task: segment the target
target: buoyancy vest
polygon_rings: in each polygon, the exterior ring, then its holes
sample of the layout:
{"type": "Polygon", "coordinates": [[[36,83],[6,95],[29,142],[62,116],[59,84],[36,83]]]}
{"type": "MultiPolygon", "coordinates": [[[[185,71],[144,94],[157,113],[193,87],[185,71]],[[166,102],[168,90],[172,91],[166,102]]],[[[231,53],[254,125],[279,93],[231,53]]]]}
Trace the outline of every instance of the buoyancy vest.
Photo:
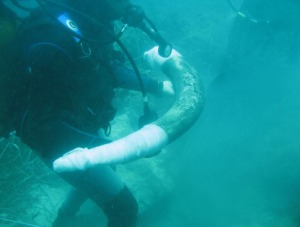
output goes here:
{"type": "MultiPolygon", "coordinates": [[[[65,114],[61,115],[64,119],[73,126],[82,130],[86,130],[92,132],[100,128],[109,129],[109,123],[113,118],[115,114],[115,110],[111,105],[111,100],[113,96],[113,91],[114,83],[109,66],[110,56],[111,46],[101,46],[100,48],[94,43],[90,45],[90,43],[79,38],[81,34],[81,30],[68,14],[63,12],[57,16],[57,21],[47,20],[47,15],[42,15],[40,22],[34,19],[32,25],[30,22],[23,26],[24,33],[33,34],[32,29],[38,27],[43,28],[48,27],[49,34],[61,36],[67,39],[62,44],[47,42],[50,45],[56,45],[60,51],[71,58],[70,64],[58,66],[68,68],[68,73],[73,76],[66,76],[68,83],[66,86],[66,91],[56,93],[58,96],[48,103],[46,108],[43,103],[38,101],[31,106],[40,106],[34,111],[39,111],[47,108],[50,113],[42,112],[36,115],[40,118],[47,117],[47,115],[52,116],[55,108],[59,113],[62,109],[65,114]],[[53,108],[49,108],[52,104],[53,108]]],[[[44,92],[39,89],[31,89],[32,94],[30,99],[35,102],[34,97],[42,97],[42,95],[38,95],[34,92],[44,92]]],[[[25,62],[29,62],[27,71],[32,73],[30,62],[27,58],[31,58],[30,53],[25,55],[25,62]]],[[[28,53],[32,46],[39,45],[40,41],[35,41],[25,48],[28,53]]],[[[51,88],[51,84],[55,77],[49,81],[49,91],[51,88]]],[[[56,86],[54,81],[53,89],[56,86]]],[[[35,38],[36,34],[31,37],[35,38]]]]}

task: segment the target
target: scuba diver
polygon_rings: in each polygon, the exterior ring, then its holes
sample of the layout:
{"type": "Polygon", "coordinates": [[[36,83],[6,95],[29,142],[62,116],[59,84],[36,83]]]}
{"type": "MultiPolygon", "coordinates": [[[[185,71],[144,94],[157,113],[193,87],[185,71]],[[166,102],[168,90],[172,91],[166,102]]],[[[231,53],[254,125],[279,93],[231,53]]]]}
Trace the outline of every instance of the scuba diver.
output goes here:
{"type": "MultiPolygon", "coordinates": [[[[39,7],[31,10],[29,17],[25,18],[19,33],[18,39],[21,56],[20,64],[23,68],[18,102],[14,102],[14,127],[10,128],[31,148],[36,151],[43,161],[73,187],[60,208],[53,223],[53,227],[68,226],[85,201],[89,198],[102,209],[108,220],[108,227],[126,227],[135,226],[138,212],[138,204],[132,193],[115,172],[114,165],[120,163],[158,154],[162,147],[177,138],[193,124],[202,110],[203,98],[202,87],[196,75],[182,60],[180,54],[171,47],[158,33],[155,27],[145,16],[141,8],[131,4],[129,0],[90,0],[86,1],[74,0],[38,0],[39,7]],[[135,133],[131,141],[121,145],[117,151],[109,148],[104,156],[111,160],[105,163],[95,163],[85,158],[86,152],[74,162],[65,161],[60,159],[76,152],[69,152],[79,148],[85,151],[110,144],[116,146],[108,137],[111,130],[110,122],[116,114],[116,110],[111,104],[115,90],[119,87],[142,91],[145,107],[145,112],[140,125],[142,131],[138,131],[138,139],[135,133]],[[132,69],[125,67],[123,57],[114,48],[114,43],[118,43],[122,50],[127,53],[119,39],[127,25],[138,27],[159,45],[145,54],[151,65],[160,67],[182,84],[175,88],[169,80],[159,81],[140,75],[133,63],[132,69]],[[151,114],[147,101],[146,92],[161,95],[172,95],[178,96],[183,93],[182,103],[175,102],[175,108],[167,114],[162,120],[158,119],[156,125],[150,123],[156,120],[155,114],[151,114]],[[120,20],[126,25],[119,33],[115,33],[114,20],[120,20]],[[150,27],[140,21],[145,19],[150,23],[150,27]],[[85,167],[79,167],[80,163],[85,167]]],[[[129,61],[133,59],[127,54],[129,61]]]]}
{"type": "MultiPolygon", "coordinates": [[[[123,16],[130,5],[129,1],[108,1],[90,1],[83,4],[78,1],[66,1],[66,5],[79,9],[84,6],[83,12],[101,22],[109,31],[96,35],[105,40],[100,42],[87,42],[78,38],[39,9],[33,10],[29,18],[25,18],[17,41],[23,54],[21,61],[24,67],[25,76],[17,75],[23,80],[13,84],[23,85],[26,93],[20,94],[17,101],[12,101],[13,91],[8,94],[12,86],[7,86],[7,80],[11,81],[13,77],[10,73],[5,73],[4,68],[12,68],[17,66],[5,63],[1,64],[1,87],[1,105],[13,102],[15,106],[4,112],[8,108],[1,108],[1,135],[6,137],[13,128],[19,137],[28,145],[36,151],[47,165],[51,167],[54,160],[69,150],[79,146],[87,148],[110,142],[107,138],[110,128],[110,123],[116,112],[110,103],[113,97],[114,87],[122,87],[140,90],[133,71],[124,67],[119,59],[113,56],[118,54],[112,48],[113,38],[108,32],[114,33],[112,21],[123,16]],[[99,127],[103,136],[99,137],[99,127]]],[[[134,226],[137,212],[137,204],[130,191],[110,166],[101,166],[85,173],[60,174],[64,179],[76,188],[68,197],[60,210],[54,226],[64,226],[67,217],[72,217],[80,206],[88,197],[101,207],[108,218],[108,226],[134,226]]],[[[16,34],[17,21],[13,12],[1,4],[1,17],[12,19],[13,23],[7,23],[7,33],[1,32],[1,54],[4,54],[4,49],[8,43],[13,41],[12,36],[16,34]]],[[[145,90],[160,95],[165,92],[163,81],[157,81],[147,78],[143,78],[145,90]]],[[[61,18],[71,21],[64,9],[59,8],[61,18]]],[[[4,18],[1,22],[1,28],[4,28],[4,18]]]]}

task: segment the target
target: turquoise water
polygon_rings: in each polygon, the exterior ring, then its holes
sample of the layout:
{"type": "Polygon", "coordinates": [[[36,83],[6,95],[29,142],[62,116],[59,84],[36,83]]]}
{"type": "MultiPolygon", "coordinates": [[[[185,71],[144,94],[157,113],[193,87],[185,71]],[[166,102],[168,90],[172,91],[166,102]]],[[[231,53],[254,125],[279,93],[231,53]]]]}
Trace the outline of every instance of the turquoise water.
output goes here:
{"type": "MultiPolygon", "coordinates": [[[[174,193],[169,202],[169,207],[161,209],[159,217],[163,222],[163,226],[185,226],[226,227],[245,226],[278,227],[300,226],[299,215],[300,139],[300,100],[299,91],[300,85],[299,68],[299,12],[300,4],[295,1],[245,1],[240,11],[250,13],[248,18],[238,17],[224,1],[190,1],[180,2],[165,1],[174,17],[168,17],[171,26],[177,25],[179,29],[170,34],[176,34],[173,40],[196,68],[205,82],[207,95],[206,104],[201,118],[187,134],[168,148],[172,156],[166,165],[174,175],[174,193]],[[250,20],[257,19],[257,23],[250,20]]],[[[167,30],[166,21],[162,26],[167,30]]],[[[156,222],[153,226],[162,226],[156,222]]],[[[231,2],[238,5],[238,1],[231,2]]]]}
{"type": "Polygon", "coordinates": [[[181,46],[188,55],[193,56],[192,62],[206,83],[207,99],[203,114],[192,130],[172,146],[174,162],[170,164],[175,178],[174,199],[169,207],[168,220],[164,217],[164,222],[173,223],[168,226],[205,226],[209,227],[228,226],[278,226],[282,227],[299,226],[299,186],[300,167],[299,163],[300,133],[299,115],[300,107],[299,89],[300,85],[299,70],[299,3],[292,1],[266,1],[262,4],[257,1],[246,1],[243,9],[261,21],[257,23],[250,22],[245,18],[233,18],[223,1],[214,4],[204,1],[198,2],[184,1],[190,3],[176,19],[186,21],[185,12],[186,8],[191,7],[187,17],[194,16],[197,22],[192,22],[195,34],[198,28],[204,32],[197,32],[198,37],[185,46],[181,46]],[[203,51],[193,55],[193,50],[205,45],[203,51]],[[196,14],[197,9],[204,19],[200,21],[196,14]],[[208,30],[202,27],[202,23],[210,26],[208,30]]]}

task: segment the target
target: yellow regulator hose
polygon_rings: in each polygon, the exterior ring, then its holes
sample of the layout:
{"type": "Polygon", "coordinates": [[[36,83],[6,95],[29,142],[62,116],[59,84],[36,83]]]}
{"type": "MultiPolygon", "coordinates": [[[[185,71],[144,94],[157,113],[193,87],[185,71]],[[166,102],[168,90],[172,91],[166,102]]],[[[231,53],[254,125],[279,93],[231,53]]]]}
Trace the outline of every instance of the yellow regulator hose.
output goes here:
{"type": "Polygon", "coordinates": [[[178,52],[174,50],[169,58],[161,58],[157,52],[157,46],[144,54],[153,67],[158,66],[166,74],[173,84],[176,96],[176,100],[173,105],[166,114],[154,122],[145,126],[139,130],[132,133],[111,143],[100,146],[90,149],[76,148],[54,162],[53,167],[55,171],[60,172],[81,170],[85,170],[97,165],[125,163],[146,157],[158,154],[161,149],[179,137],[190,128],[200,115],[204,104],[204,93],[202,83],[195,71],[191,69],[178,52]]]}

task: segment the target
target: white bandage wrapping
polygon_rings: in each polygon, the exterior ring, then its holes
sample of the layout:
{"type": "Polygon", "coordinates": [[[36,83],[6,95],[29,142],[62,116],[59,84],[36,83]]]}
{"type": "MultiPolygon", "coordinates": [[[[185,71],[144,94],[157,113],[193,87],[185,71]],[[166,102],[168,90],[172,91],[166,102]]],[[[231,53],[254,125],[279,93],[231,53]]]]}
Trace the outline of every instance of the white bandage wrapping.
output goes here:
{"type": "Polygon", "coordinates": [[[91,149],[77,148],[58,159],[53,163],[53,169],[57,172],[66,172],[78,170],[84,170],[90,167],[101,164],[111,164],[124,163],[135,160],[140,158],[154,155],[158,153],[168,142],[168,137],[166,133],[163,129],[158,126],[154,124],[150,124],[145,126],[141,129],[127,136],[108,144],[97,147],[91,149]]]}

